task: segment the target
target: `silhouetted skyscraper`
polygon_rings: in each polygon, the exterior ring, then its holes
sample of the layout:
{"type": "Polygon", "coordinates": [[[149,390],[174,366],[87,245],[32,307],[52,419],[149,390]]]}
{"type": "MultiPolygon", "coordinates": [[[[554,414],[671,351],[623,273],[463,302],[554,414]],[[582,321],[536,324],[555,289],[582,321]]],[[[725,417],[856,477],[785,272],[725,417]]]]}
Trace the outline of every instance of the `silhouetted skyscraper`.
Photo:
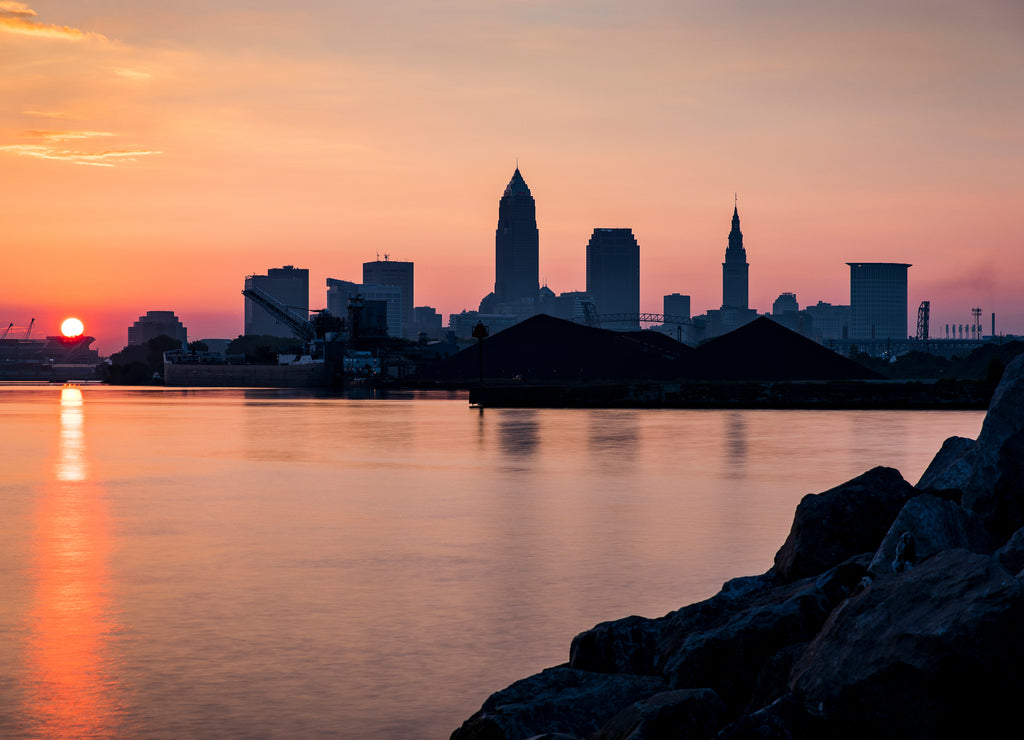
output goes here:
{"type": "Polygon", "coordinates": [[[906,340],[908,336],[907,325],[907,308],[908,304],[907,279],[909,264],[899,263],[847,263],[850,267],[850,281],[851,321],[850,340],[889,339],[906,340]]]}
{"type": "Polygon", "coordinates": [[[400,301],[401,317],[401,327],[392,327],[389,320],[389,332],[394,336],[399,336],[411,339],[416,337],[413,331],[414,285],[414,262],[392,261],[385,254],[385,259],[363,263],[363,283],[390,286],[399,286],[402,292],[400,301]]]}
{"type": "Polygon", "coordinates": [[[586,248],[586,275],[587,291],[593,298],[598,315],[627,314],[632,318],[620,321],[603,323],[602,327],[623,331],[639,330],[638,318],[640,301],[640,271],[639,246],[630,228],[596,228],[586,248]]]}
{"type": "Polygon", "coordinates": [[[734,206],[734,211],[731,230],[728,237],[728,244],[723,265],[723,297],[722,308],[736,308],[745,309],[749,308],[748,276],[749,268],[746,257],[738,212],[738,206],[734,206]]]}
{"type": "Polygon", "coordinates": [[[539,236],[534,198],[517,167],[499,202],[499,215],[496,233],[495,282],[494,293],[497,304],[522,302],[525,298],[531,301],[537,300],[539,286],[539,236]]]}

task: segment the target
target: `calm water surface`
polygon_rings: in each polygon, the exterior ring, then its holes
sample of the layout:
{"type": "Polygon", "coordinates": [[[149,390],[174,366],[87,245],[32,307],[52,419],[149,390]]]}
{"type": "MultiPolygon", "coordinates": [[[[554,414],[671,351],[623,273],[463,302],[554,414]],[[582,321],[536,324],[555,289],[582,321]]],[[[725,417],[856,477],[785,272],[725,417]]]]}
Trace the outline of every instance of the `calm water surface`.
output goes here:
{"type": "Polygon", "coordinates": [[[766,571],[803,494],[827,489],[879,463],[896,467],[914,483],[947,435],[977,436],[983,412],[616,410],[474,410],[463,396],[414,395],[358,400],[282,391],[80,388],[0,385],[0,737],[444,738],[492,692],[523,676],[566,660],[571,636],[600,621],[636,614],[656,616],[714,593],[727,578],[766,571]]]}

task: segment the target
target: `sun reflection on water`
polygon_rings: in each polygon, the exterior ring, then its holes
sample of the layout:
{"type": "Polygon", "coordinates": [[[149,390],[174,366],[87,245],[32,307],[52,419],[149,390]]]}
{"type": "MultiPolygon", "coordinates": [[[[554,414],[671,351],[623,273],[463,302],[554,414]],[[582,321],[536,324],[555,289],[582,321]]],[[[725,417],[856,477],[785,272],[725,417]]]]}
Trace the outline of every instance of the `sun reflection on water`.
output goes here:
{"type": "Polygon", "coordinates": [[[24,716],[33,738],[108,737],[117,734],[118,703],[111,636],[117,627],[110,615],[108,557],[110,541],[101,490],[88,479],[82,390],[66,386],[61,391],[59,432],[53,482],[42,490],[36,515],[35,560],[35,604],[29,616],[29,637],[26,668],[24,716]]]}

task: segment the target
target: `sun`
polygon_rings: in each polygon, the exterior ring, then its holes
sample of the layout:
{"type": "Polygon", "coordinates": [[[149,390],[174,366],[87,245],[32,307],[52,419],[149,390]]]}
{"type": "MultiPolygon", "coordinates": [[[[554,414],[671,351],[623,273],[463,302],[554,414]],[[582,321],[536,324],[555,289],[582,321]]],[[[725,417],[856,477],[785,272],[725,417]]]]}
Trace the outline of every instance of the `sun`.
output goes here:
{"type": "Polygon", "coordinates": [[[84,330],[84,325],[78,318],[68,318],[61,324],[61,331],[64,336],[70,338],[80,336],[84,330]]]}

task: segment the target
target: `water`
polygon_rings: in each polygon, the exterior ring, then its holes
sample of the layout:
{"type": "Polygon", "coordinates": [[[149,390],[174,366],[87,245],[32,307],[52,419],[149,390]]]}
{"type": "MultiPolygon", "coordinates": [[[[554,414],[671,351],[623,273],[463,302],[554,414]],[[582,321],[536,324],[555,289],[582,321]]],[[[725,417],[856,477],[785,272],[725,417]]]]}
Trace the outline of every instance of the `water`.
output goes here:
{"type": "Polygon", "coordinates": [[[947,435],[977,436],[983,412],[470,409],[464,395],[404,394],[384,400],[325,398],[296,391],[0,387],[0,736],[7,738],[121,737],[126,738],[444,738],[492,692],[523,676],[565,661],[572,636],[598,622],[634,614],[657,616],[715,592],[726,578],[764,572],[789,531],[793,509],[803,494],[825,490],[878,464],[892,465],[914,483],[947,435]]]}

